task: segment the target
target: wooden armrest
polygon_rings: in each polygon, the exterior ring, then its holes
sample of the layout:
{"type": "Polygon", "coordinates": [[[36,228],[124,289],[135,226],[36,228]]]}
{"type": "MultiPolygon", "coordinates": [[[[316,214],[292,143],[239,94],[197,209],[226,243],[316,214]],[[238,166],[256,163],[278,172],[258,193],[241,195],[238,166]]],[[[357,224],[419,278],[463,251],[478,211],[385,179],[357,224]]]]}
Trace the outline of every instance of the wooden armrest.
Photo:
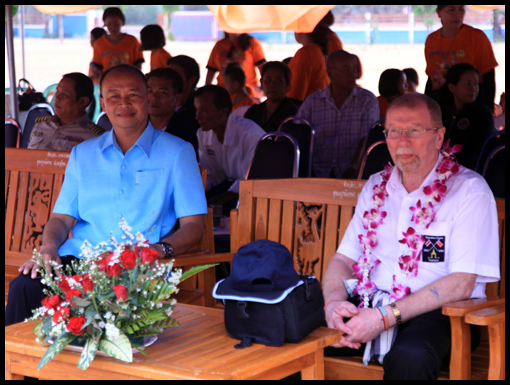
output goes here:
{"type": "MultiPolygon", "coordinates": [[[[215,263],[224,262],[231,262],[235,254],[233,253],[220,253],[218,254],[204,254],[187,256],[185,255],[173,257],[174,261],[173,267],[184,267],[215,263]]],[[[160,259],[159,262],[162,263],[168,263],[172,259],[160,259]]]]}
{"type": "Polygon", "coordinates": [[[504,304],[505,299],[495,298],[480,298],[482,299],[477,299],[455,302],[444,305],[442,309],[442,314],[450,316],[461,317],[465,316],[467,313],[502,304],[504,304]]]}
{"type": "Polygon", "coordinates": [[[505,303],[497,306],[483,309],[466,314],[465,319],[466,323],[471,324],[483,326],[487,326],[496,324],[501,323],[505,323],[505,303]]]}

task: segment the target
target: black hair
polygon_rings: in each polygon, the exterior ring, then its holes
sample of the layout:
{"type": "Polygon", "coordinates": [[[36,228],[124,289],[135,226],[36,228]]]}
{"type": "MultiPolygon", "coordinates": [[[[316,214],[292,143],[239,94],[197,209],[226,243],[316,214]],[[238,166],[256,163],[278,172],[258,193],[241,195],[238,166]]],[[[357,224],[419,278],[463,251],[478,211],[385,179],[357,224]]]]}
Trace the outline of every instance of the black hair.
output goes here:
{"type": "Polygon", "coordinates": [[[76,102],[82,97],[88,97],[89,101],[86,106],[90,104],[94,97],[94,86],[91,78],[81,73],[77,72],[72,73],[64,74],[63,78],[65,78],[73,80],[75,84],[74,88],[76,93],[76,102]]]}
{"type": "Polygon", "coordinates": [[[460,63],[453,66],[447,71],[444,85],[441,87],[438,98],[438,102],[448,108],[452,108],[454,104],[454,97],[448,86],[450,84],[457,85],[464,74],[469,72],[473,72],[479,75],[479,71],[473,66],[467,63],[460,63]]]}
{"type": "Polygon", "coordinates": [[[417,71],[413,68],[406,68],[402,70],[406,75],[407,79],[411,81],[417,85],[419,84],[419,80],[417,71]]]}
{"type": "Polygon", "coordinates": [[[140,32],[141,45],[142,50],[150,50],[165,47],[165,39],[163,29],[159,25],[155,24],[145,26],[140,32]]]}
{"type": "Polygon", "coordinates": [[[398,83],[403,73],[403,71],[396,69],[386,69],[381,75],[379,81],[378,87],[380,96],[387,97],[394,95],[398,95],[400,93],[398,89],[398,83]]]}
{"type": "Polygon", "coordinates": [[[107,17],[111,16],[115,16],[120,18],[122,20],[123,26],[125,23],[125,17],[120,8],[116,7],[108,7],[110,8],[106,8],[103,14],[103,19],[102,17],[103,22],[105,22],[107,17]]]}
{"type": "Polygon", "coordinates": [[[272,61],[265,63],[263,67],[262,68],[261,75],[261,79],[263,79],[265,75],[266,72],[271,69],[275,69],[279,70],[283,73],[285,81],[287,86],[290,86],[291,78],[291,72],[287,64],[277,61],[272,61]]]}
{"type": "Polygon", "coordinates": [[[213,94],[213,103],[216,109],[220,110],[226,108],[228,109],[228,114],[232,113],[232,103],[231,98],[227,90],[221,86],[215,85],[206,85],[198,89],[195,94],[195,99],[205,94],[209,93],[213,94]]]}
{"type": "Polygon", "coordinates": [[[328,55],[329,51],[328,46],[328,41],[327,36],[330,31],[329,28],[323,26],[319,24],[314,28],[314,29],[309,35],[310,35],[314,43],[320,46],[322,51],[324,55],[328,55]]]}
{"type": "Polygon", "coordinates": [[[167,64],[168,65],[174,64],[182,68],[187,78],[195,77],[196,81],[193,87],[195,87],[198,82],[200,78],[200,69],[198,64],[195,59],[185,55],[178,55],[168,59],[167,64]]]}
{"type": "Polygon", "coordinates": [[[170,68],[158,68],[145,75],[147,82],[151,77],[156,77],[168,79],[172,81],[172,88],[175,94],[181,94],[183,90],[183,80],[180,74],[176,71],[170,68]]]}
{"type": "Polygon", "coordinates": [[[240,85],[242,87],[246,86],[245,85],[246,80],[246,76],[244,71],[240,64],[236,62],[231,62],[233,63],[228,64],[226,68],[224,73],[224,77],[230,77],[233,81],[237,81],[240,85]]]}
{"type": "Polygon", "coordinates": [[[95,27],[97,28],[93,28],[90,33],[93,37],[96,40],[100,38],[107,33],[106,32],[104,29],[105,28],[95,27]]]}
{"type": "MultiPolygon", "coordinates": [[[[248,50],[249,46],[250,48],[251,40],[254,38],[248,34],[244,33],[238,37],[238,41],[237,42],[239,46],[243,52],[247,50],[248,50]]],[[[230,33],[224,32],[225,34],[225,38],[228,39],[230,33]]]]}

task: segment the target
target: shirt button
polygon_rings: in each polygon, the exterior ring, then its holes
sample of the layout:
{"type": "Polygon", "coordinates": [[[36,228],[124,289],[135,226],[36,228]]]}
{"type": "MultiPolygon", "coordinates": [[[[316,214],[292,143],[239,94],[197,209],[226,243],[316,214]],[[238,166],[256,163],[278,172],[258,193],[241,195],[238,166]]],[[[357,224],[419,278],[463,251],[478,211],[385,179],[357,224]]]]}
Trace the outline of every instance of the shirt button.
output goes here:
{"type": "Polygon", "coordinates": [[[124,170],[128,167],[125,165],[123,165],[120,167],[124,170]]]}
{"type": "Polygon", "coordinates": [[[122,188],[119,192],[119,194],[124,194],[124,190],[122,188]]]}

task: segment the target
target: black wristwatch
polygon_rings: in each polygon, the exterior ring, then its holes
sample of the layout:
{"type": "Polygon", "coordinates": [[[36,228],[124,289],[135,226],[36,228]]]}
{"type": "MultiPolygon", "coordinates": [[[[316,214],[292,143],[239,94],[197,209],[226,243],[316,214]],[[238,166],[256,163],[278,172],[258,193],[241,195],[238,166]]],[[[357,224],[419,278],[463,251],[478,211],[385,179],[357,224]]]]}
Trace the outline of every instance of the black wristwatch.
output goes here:
{"type": "Polygon", "coordinates": [[[165,258],[169,258],[173,255],[174,251],[174,249],[172,245],[166,242],[156,242],[156,244],[160,244],[162,247],[165,254],[165,258]]]}

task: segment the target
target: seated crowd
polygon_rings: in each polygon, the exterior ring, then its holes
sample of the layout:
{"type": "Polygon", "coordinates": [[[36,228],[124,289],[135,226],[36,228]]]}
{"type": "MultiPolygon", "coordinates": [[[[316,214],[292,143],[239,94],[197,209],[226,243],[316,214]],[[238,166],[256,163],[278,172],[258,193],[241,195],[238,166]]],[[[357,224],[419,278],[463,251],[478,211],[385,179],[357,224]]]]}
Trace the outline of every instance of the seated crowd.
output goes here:
{"type": "MultiPolygon", "coordinates": [[[[135,37],[119,32],[125,20],[119,8],[108,8],[102,17],[110,34],[96,34],[90,77],[77,73],[63,75],[54,98],[55,115],[40,120],[33,129],[28,148],[72,151],[62,189],[43,234],[41,252],[44,262],[54,261],[65,266],[78,257],[84,239],[95,245],[123,218],[141,233],[155,226],[149,237],[150,247],[165,258],[184,253],[202,237],[207,204],[224,205],[224,215],[237,205],[239,181],[245,179],[258,141],[265,133],[277,130],[286,117],[297,116],[308,118],[315,130],[311,175],[324,178],[348,177],[359,145],[378,121],[383,119],[388,148],[396,167],[386,177],[388,224],[378,235],[380,245],[375,252],[383,267],[375,270],[372,279],[383,290],[390,292],[403,285],[406,275],[399,272],[395,282],[396,261],[387,259],[387,248],[397,255],[403,244],[389,235],[406,231],[411,220],[408,207],[425,198],[422,188],[435,181],[437,165],[444,161],[443,141],[465,146],[456,156],[462,167],[450,180],[445,201],[436,211],[436,220],[423,233],[427,240],[448,239],[438,262],[427,254],[420,265],[420,279],[409,277],[410,294],[398,297],[401,319],[394,316],[387,297],[380,297],[380,303],[390,315],[390,325],[404,323],[384,361],[386,377],[435,378],[450,348],[449,320],[439,313],[443,303],[484,296],[484,284],[499,279],[496,231],[479,242],[475,241],[497,224],[494,199],[484,179],[472,171],[485,138],[495,131],[493,112],[478,100],[480,80],[491,78],[467,62],[451,66],[441,87],[432,81],[440,105],[427,96],[415,93],[419,77],[413,69],[388,69],[381,73],[378,97],[357,84],[362,66],[357,56],[344,50],[325,20],[311,34],[296,34],[296,40],[302,45],[288,65],[276,61],[266,62],[260,42],[246,34],[229,34],[215,45],[207,64],[206,86],[196,89],[200,76],[198,62],[186,55],[173,56],[165,50],[159,26],[144,27],[141,47],[135,37]],[[85,110],[93,98],[93,82],[100,84],[101,106],[114,127],[109,132],[91,122],[85,110]],[[140,48],[151,51],[151,71],[145,75],[140,70],[143,59],[140,48]],[[207,170],[207,183],[203,190],[198,164],[207,170]],[[470,243],[450,237],[461,232],[470,243]],[[144,216],[154,211],[150,224],[144,216]],[[217,85],[211,84],[218,73],[217,85]],[[255,70],[261,73],[260,83],[255,70]]],[[[351,302],[343,280],[353,276],[353,266],[360,254],[358,235],[364,233],[365,213],[371,210],[372,186],[381,182],[379,174],[370,179],[359,200],[355,216],[327,272],[324,284],[327,323],[342,332],[344,338],[334,347],[356,349],[386,332],[376,309],[359,309],[351,302]]],[[[27,261],[10,285],[5,318],[6,325],[26,320],[44,297],[34,261],[27,261]]],[[[443,5],[437,11],[442,17],[443,5]]]]}

